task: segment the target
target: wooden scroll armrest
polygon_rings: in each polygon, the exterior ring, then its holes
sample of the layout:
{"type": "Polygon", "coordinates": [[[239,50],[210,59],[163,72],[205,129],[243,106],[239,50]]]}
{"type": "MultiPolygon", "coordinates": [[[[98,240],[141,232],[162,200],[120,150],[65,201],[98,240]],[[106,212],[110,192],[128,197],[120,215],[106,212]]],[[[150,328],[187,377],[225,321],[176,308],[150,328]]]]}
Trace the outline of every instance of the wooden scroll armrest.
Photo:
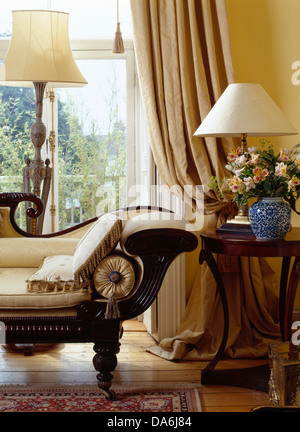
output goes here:
{"type": "MultiPolygon", "coordinates": [[[[143,277],[137,289],[133,294],[118,302],[119,310],[121,314],[121,320],[125,320],[135,318],[149,308],[156,297],[162,284],[165,274],[171,263],[180,253],[193,251],[198,246],[198,240],[196,235],[190,232],[177,229],[159,229],[142,230],[130,235],[126,240],[124,244],[127,253],[140,258],[143,264],[143,277]]],[[[78,310],[78,317],[82,319],[89,319],[92,317],[98,320],[105,319],[105,315],[106,303],[87,301],[80,304],[78,310]]]]}
{"type": "Polygon", "coordinates": [[[44,207],[42,200],[37,196],[33,194],[29,193],[21,192],[9,192],[5,193],[0,193],[0,207],[10,207],[10,221],[15,231],[23,235],[28,236],[28,233],[24,232],[17,224],[15,220],[15,212],[19,203],[25,201],[34,203],[34,207],[28,207],[26,211],[27,216],[31,218],[37,218],[42,214],[44,207]]]}

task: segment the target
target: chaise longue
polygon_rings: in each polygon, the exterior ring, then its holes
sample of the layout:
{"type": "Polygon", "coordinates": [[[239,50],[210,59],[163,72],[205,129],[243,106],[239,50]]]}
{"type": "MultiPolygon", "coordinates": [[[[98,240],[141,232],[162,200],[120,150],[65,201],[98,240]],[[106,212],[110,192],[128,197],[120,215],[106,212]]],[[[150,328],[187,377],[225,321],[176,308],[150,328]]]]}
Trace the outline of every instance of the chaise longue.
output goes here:
{"type": "Polygon", "coordinates": [[[34,220],[44,211],[42,201],[35,195],[27,193],[1,193],[0,198],[1,231],[0,239],[0,320],[5,329],[5,344],[23,344],[27,355],[35,344],[56,343],[72,343],[93,342],[95,354],[93,362],[97,375],[98,386],[108,400],[114,400],[117,396],[111,388],[113,376],[111,372],[115,369],[122,335],[122,322],[140,316],[152,303],[157,295],[169,265],[180,253],[193,251],[199,245],[196,234],[186,229],[186,221],[169,211],[159,208],[142,207],[125,209],[105,214],[60,232],[43,235],[33,235],[22,230],[15,221],[15,212],[20,202],[30,203],[26,215],[34,220]]]}

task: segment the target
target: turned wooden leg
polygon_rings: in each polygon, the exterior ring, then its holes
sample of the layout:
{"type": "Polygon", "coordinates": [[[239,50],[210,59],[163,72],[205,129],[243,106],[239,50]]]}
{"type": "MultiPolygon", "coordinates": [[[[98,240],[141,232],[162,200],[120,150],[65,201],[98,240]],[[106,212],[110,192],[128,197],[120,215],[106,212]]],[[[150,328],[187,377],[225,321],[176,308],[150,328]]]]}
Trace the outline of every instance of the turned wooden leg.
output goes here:
{"type": "Polygon", "coordinates": [[[97,342],[94,346],[94,350],[96,354],[93,359],[93,363],[95,368],[99,373],[97,376],[98,381],[98,385],[101,390],[105,396],[109,400],[116,400],[116,395],[114,391],[109,389],[111,388],[113,376],[111,373],[115,368],[117,364],[117,357],[116,355],[119,351],[120,343],[116,342],[97,342]]]}

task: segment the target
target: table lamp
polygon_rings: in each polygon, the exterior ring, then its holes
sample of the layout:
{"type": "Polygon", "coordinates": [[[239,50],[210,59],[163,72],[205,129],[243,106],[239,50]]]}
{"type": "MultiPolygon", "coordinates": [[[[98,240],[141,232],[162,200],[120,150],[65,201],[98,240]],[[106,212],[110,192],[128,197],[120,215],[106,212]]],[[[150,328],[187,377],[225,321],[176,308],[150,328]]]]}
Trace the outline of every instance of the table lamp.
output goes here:
{"type": "MultiPolygon", "coordinates": [[[[41,195],[41,184],[44,180],[42,199],[45,207],[48,196],[50,185],[51,169],[49,168],[50,160],[46,161],[46,167],[41,158],[41,149],[46,139],[46,128],[42,120],[44,92],[46,88],[83,86],[87,83],[77,66],[71,50],[68,31],[68,13],[42,10],[19,10],[12,12],[13,22],[12,35],[8,51],[0,70],[0,85],[19,87],[29,87],[34,86],[36,99],[36,120],[31,129],[31,137],[35,150],[34,160],[27,160],[27,165],[23,171],[24,192],[30,192],[30,180],[33,184],[33,193],[39,196],[41,195]]],[[[44,214],[40,217],[42,222],[44,214]]]]}
{"type": "MultiPolygon", "coordinates": [[[[299,134],[260,84],[252,83],[235,83],[228,86],[207,115],[194,134],[194,136],[205,137],[240,137],[241,141],[240,154],[247,154],[247,137],[265,137],[291,135],[299,134]]],[[[234,218],[218,229],[218,231],[251,231],[248,215],[248,205],[240,207],[238,215],[234,218]]]]}

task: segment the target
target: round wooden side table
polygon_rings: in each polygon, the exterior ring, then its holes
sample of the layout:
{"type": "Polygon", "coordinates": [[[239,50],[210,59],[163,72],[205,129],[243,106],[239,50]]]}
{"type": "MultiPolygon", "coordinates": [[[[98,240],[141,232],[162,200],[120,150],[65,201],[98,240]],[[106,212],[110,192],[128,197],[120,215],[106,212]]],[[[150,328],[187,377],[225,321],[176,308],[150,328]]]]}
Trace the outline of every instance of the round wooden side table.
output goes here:
{"type": "Polygon", "coordinates": [[[241,387],[256,388],[262,390],[267,391],[268,371],[266,368],[250,368],[260,372],[258,378],[253,380],[253,374],[254,370],[249,370],[249,378],[246,371],[242,369],[243,373],[239,374],[228,373],[222,372],[225,377],[225,381],[221,379],[222,371],[214,371],[215,366],[223,358],[229,331],[229,318],[227,297],[225,288],[215,260],[213,254],[219,254],[235,256],[260,257],[281,257],[282,261],[280,285],[279,304],[279,313],[281,337],[283,341],[289,341],[291,338],[291,329],[292,315],[295,297],[300,278],[300,228],[293,228],[284,239],[274,240],[265,240],[257,239],[253,234],[248,232],[242,233],[228,233],[218,232],[214,229],[208,229],[200,234],[202,241],[202,247],[199,258],[200,265],[206,261],[214,277],[221,300],[224,314],[224,324],[222,341],[216,355],[202,372],[202,383],[225,383],[228,385],[236,385],[241,387]],[[236,376],[236,380],[231,377],[236,376]]]}

